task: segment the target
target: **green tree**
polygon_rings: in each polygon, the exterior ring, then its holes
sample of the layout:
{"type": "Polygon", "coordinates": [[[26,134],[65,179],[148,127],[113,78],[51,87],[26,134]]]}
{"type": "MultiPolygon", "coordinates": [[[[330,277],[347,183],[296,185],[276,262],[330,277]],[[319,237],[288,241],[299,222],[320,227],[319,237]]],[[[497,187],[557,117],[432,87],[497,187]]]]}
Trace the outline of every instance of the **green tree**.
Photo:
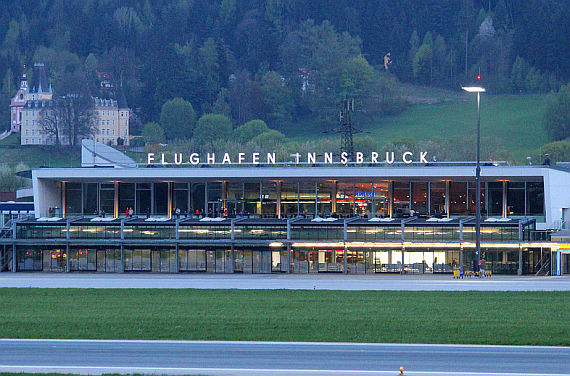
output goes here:
{"type": "Polygon", "coordinates": [[[544,117],[544,125],[547,132],[551,139],[556,140],[561,140],[570,137],[570,85],[561,86],[559,93],[550,95],[548,99],[548,102],[544,117]]]}
{"type": "Polygon", "coordinates": [[[220,87],[219,68],[219,59],[216,44],[213,38],[208,38],[203,45],[198,51],[198,72],[200,89],[200,93],[204,102],[211,105],[215,100],[220,87]]]}
{"type": "Polygon", "coordinates": [[[371,85],[375,77],[374,69],[362,55],[360,55],[350,59],[345,66],[342,74],[340,88],[341,86],[341,95],[359,99],[366,97],[370,94],[371,85]]]}
{"type": "Polygon", "coordinates": [[[270,130],[264,121],[256,119],[257,120],[252,120],[240,126],[235,129],[233,134],[236,141],[243,143],[249,142],[250,141],[257,136],[270,130]]]}
{"type": "Polygon", "coordinates": [[[295,30],[289,33],[281,47],[281,60],[283,64],[283,70],[290,82],[295,84],[295,89],[300,91],[300,100],[319,118],[320,122],[329,124],[333,120],[330,108],[335,107],[342,98],[340,84],[343,71],[349,60],[361,54],[359,38],[353,37],[347,33],[338,33],[329,21],[325,21],[318,25],[312,20],[307,20],[295,30]],[[300,69],[304,77],[300,78],[300,69]]]}
{"type": "Polygon", "coordinates": [[[362,152],[366,155],[368,155],[372,152],[374,151],[378,151],[378,144],[375,139],[370,136],[366,135],[368,136],[359,137],[355,137],[354,140],[354,145],[355,151],[362,152]]]}
{"type": "Polygon", "coordinates": [[[430,33],[429,32],[425,35],[423,43],[418,50],[415,55],[413,61],[413,70],[414,78],[420,83],[426,85],[431,85],[432,81],[433,73],[433,41],[430,33]]]}
{"type": "Polygon", "coordinates": [[[227,116],[218,114],[206,114],[201,116],[197,123],[195,128],[193,140],[196,145],[201,145],[208,149],[213,149],[215,143],[219,140],[226,140],[231,136],[232,130],[231,120],[227,116]]]}
{"type": "Polygon", "coordinates": [[[262,77],[260,84],[260,91],[265,105],[266,121],[274,128],[283,129],[283,126],[292,121],[292,114],[294,110],[294,103],[291,89],[287,87],[282,77],[278,72],[272,71],[267,71],[262,77]]]}
{"type": "Polygon", "coordinates": [[[146,142],[146,144],[156,144],[165,142],[165,138],[164,129],[157,123],[153,122],[149,122],[144,125],[142,132],[142,136],[146,142]]]}
{"type": "Polygon", "coordinates": [[[182,98],[175,98],[164,103],[161,110],[160,117],[160,123],[168,140],[179,138],[188,138],[192,137],[196,120],[195,112],[191,104],[182,98]]]}
{"type": "Polygon", "coordinates": [[[570,161],[570,142],[566,141],[557,141],[544,145],[540,149],[540,156],[538,156],[537,161],[541,161],[543,155],[548,153],[551,160],[551,162],[570,161]]]}
{"type": "Polygon", "coordinates": [[[212,107],[212,113],[216,114],[220,114],[228,116],[232,115],[231,114],[231,109],[228,98],[229,94],[227,88],[221,88],[217,95],[216,100],[212,107]]]}
{"type": "Polygon", "coordinates": [[[287,137],[280,132],[276,130],[270,130],[261,134],[260,134],[252,139],[251,141],[267,150],[272,150],[279,146],[283,145],[287,141],[287,137]]]}

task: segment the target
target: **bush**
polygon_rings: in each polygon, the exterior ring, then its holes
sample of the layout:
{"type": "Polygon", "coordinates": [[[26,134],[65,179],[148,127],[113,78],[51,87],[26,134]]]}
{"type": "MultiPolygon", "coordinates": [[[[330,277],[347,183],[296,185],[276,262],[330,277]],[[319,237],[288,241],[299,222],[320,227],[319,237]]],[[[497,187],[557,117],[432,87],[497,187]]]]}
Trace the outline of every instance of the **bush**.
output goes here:
{"type": "Polygon", "coordinates": [[[158,123],[151,122],[144,125],[142,132],[142,136],[147,144],[154,144],[163,143],[165,140],[165,133],[163,129],[158,123]]]}
{"type": "Polygon", "coordinates": [[[145,139],[142,137],[135,137],[131,139],[130,146],[135,147],[144,147],[146,144],[145,139]]]}
{"type": "Polygon", "coordinates": [[[570,137],[570,85],[566,85],[561,87],[558,94],[551,94],[548,99],[548,102],[544,117],[544,126],[550,138],[554,140],[561,140],[570,137]]]}
{"type": "Polygon", "coordinates": [[[198,145],[208,148],[213,149],[213,144],[220,140],[226,140],[231,136],[232,130],[232,126],[229,117],[219,114],[205,114],[197,122],[194,134],[194,142],[198,145]]]}
{"type": "Polygon", "coordinates": [[[570,142],[563,140],[565,141],[558,141],[543,145],[540,149],[540,156],[537,156],[537,159],[534,163],[542,162],[543,156],[548,153],[550,158],[551,162],[563,162],[570,161],[570,142]]]}
{"type": "Polygon", "coordinates": [[[250,141],[257,136],[270,130],[266,124],[263,120],[252,120],[240,126],[234,130],[234,137],[236,141],[243,143],[250,141]]]}
{"type": "Polygon", "coordinates": [[[174,98],[174,99],[167,101],[162,107],[160,115],[160,124],[164,131],[165,136],[168,140],[179,138],[188,138],[192,137],[194,128],[196,115],[191,103],[188,102],[181,98],[174,98]]]}

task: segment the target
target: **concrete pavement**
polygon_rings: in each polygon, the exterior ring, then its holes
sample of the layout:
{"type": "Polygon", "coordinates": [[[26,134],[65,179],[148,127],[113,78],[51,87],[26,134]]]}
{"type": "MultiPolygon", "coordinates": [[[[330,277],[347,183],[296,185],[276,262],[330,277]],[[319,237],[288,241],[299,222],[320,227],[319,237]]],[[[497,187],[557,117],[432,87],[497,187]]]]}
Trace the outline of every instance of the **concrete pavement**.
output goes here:
{"type": "Polygon", "coordinates": [[[494,276],[490,279],[453,279],[451,275],[353,275],[331,274],[303,275],[269,274],[257,275],[221,274],[111,274],[71,273],[67,274],[41,273],[0,273],[0,287],[74,288],[172,288],[176,289],[187,288],[212,289],[314,289],[337,290],[365,290],[454,291],[570,291],[570,276],[552,277],[518,276],[494,276]]]}
{"type": "Polygon", "coordinates": [[[398,375],[400,366],[404,366],[406,375],[570,375],[570,347],[493,346],[461,345],[374,344],[319,343],[237,342],[190,341],[122,341],[78,340],[30,340],[4,339],[0,342],[0,372],[65,372],[99,374],[113,372],[126,373],[237,375],[398,375]]]}

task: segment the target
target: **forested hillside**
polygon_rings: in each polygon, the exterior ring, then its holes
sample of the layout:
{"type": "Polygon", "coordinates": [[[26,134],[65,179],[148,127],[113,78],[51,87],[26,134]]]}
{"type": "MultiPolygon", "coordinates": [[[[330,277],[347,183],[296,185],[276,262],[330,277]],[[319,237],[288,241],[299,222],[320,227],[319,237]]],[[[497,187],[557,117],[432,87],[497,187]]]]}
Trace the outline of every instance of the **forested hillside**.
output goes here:
{"type": "MultiPolygon", "coordinates": [[[[98,95],[101,74],[107,74],[116,85],[122,84],[130,106],[134,109],[133,133],[141,133],[143,123],[160,121],[161,108],[168,100],[179,97],[191,103],[196,119],[206,113],[229,115],[233,128],[253,119],[263,119],[272,129],[282,130],[308,117],[323,128],[334,126],[338,103],[347,95],[355,98],[367,115],[380,117],[400,112],[405,107],[399,92],[400,82],[454,89],[481,73],[481,81],[492,93],[545,92],[555,90],[570,79],[570,2],[566,0],[376,0],[317,0],[305,1],[283,0],[20,0],[0,3],[0,79],[0,127],[7,128],[9,99],[17,89],[20,75],[38,61],[45,62],[56,93],[75,80],[87,80],[94,95],[98,95]],[[392,61],[384,65],[387,53],[392,61]]],[[[191,126],[185,134],[176,137],[192,137],[191,126]]]]}

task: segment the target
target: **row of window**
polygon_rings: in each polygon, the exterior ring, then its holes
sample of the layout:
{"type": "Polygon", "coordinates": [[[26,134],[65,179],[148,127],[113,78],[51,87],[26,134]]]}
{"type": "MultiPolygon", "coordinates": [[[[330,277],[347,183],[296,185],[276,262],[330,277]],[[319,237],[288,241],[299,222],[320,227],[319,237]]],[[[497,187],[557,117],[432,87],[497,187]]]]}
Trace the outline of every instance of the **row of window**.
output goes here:
{"type": "MultiPolygon", "coordinates": [[[[374,183],[316,182],[276,182],[240,183],[236,182],[174,183],[170,194],[167,183],[119,183],[118,203],[119,213],[132,206],[135,213],[141,215],[149,214],[168,215],[168,200],[171,193],[171,210],[179,209],[181,213],[197,213],[237,215],[273,216],[292,217],[299,215],[310,215],[329,216],[334,212],[341,216],[361,215],[366,216],[389,216],[392,209],[392,216],[403,216],[412,212],[427,215],[474,216],[476,206],[474,182],[378,182],[374,183]]],[[[544,182],[485,182],[481,188],[481,208],[483,216],[534,216],[540,223],[545,221],[544,182]]],[[[67,183],[66,188],[66,213],[87,214],[103,210],[107,213],[113,213],[115,205],[114,183],[67,183]]]]}
{"type": "MultiPolygon", "coordinates": [[[[122,249],[108,247],[94,248],[80,247],[70,247],[68,255],[64,248],[32,247],[18,247],[16,258],[17,271],[65,272],[69,263],[69,271],[116,272],[163,272],[170,273],[178,271],[183,272],[238,273],[262,273],[283,272],[302,273],[339,272],[358,273],[399,273],[403,271],[407,274],[428,273],[450,273],[461,266],[467,271],[471,268],[475,258],[474,251],[464,250],[462,259],[458,250],[434,248],[416,249],[412,251],[399,249],[374,250],[305,248],[293,250],[289,253],[285,250],[251,249],[188,249],[182,248],[177,251],[172,248],[126,248],[122,249]]],[[[520,267],[522,274],[536,273],[540,268],[545,250],[540,248],[523,248],[523,258],[519,261],[519,250],[484,248],[481,252],[482,268],[500,274],[517,274],[520,267]]]]}
{"type": "MultiPolygon", "coordinates": [[[[401,226],[348,226],[347,231],[347,241],[401,241],[401,226]]],[[[414,226],[404,228],[404,240],[409,241],[460,241],[461,231],[458,227],[446,226],[438,227],[414,226]]],[[[344,228],[340,226],[291,226],[291,240],[315,240],[342,241],[344,237],[344,228]]],[[[287,230],[285,226],[236,226],[234,230],[234,239],[239,240],[282,240],[287,238],[287,230]]],[[[179,226],[179,240],[186,240],[213,239],[226,240],[231,239],[231,226],[179,226]]],[[[176,227],[172,226],[124,226],[124,239],[176,239],[176,227]]],[[[69,238],[74,239],[120,239],[120,226],[71,226],[69,230],[69,238]]],[[[17,232],[18,238],[27,239],[66,239],[67,229],[63,226],[35,226],[19,226],[17,232]]],[[[519,240],[518,226],[514,227],[484,227],[481,231],[481,240],[486,241],[515,241],[519,240]]],[[[464,227],[463,232],[463,241],[474,241],[474,227],[464,227]]],[[[529,232],[525,231],[523,236],[529,232]]]]}

